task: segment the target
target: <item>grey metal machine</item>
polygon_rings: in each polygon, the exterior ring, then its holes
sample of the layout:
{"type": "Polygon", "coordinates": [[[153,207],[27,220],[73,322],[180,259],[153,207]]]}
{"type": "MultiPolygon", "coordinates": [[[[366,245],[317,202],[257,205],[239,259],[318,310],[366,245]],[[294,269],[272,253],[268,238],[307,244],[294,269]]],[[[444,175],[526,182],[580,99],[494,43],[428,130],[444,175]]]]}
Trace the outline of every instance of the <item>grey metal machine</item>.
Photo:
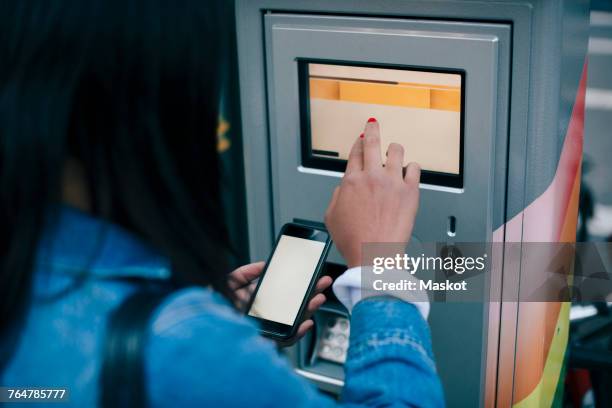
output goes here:
{"type": "MultiPolygon", "coordinates": [[[[332,191],[342,176],[348,141],[355,139],[369,114],[380,119],[384,139],[404,142],[411,158],[422,163],[421,203],[413,238],[415,242],[479,242],[527,240],[520,223],[527,222],[526,208],[539,199],[555,178],[579,88],[585,58],[588,29],[588,1],[505,0],[493,1],[449,0],[434,1],[418,0],[239,0],[235,2],[250,255],[253,260],[267,259],[276,231],[288,221],[321,222],[332,191]],[[407,120],[415,126],[408,136],[401,132],[407,120]]],[[[438,368],[450,406],[505,405],[523,400],[515,382],[521,368],[513,363],[509,375],[499,368],[502,354],[513,348],[499,340],[521,324],[516,316],[500,305],[483,302],[434,304],[429,318],[438,368]]],[[[339,393],[343,383],[342,365],[349,323],[342,308],[330,301],[318,315],[316,332],[289,352],[297,371],[331,393],[339,393]]],[[[517,290],[503,285],[504,274],[521,273],[507,266],[482,281],[487,292],[517,290]]],[[[336,251],[331,251],[329,268],[342,268],[343,260],[336,251]]]]}

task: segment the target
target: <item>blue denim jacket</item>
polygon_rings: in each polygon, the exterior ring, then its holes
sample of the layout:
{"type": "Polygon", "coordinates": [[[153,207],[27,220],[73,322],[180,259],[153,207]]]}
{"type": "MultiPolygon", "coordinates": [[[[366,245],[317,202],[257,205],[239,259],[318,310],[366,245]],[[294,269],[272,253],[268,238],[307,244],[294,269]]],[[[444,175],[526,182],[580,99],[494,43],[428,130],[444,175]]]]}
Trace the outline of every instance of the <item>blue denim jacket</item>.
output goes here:
{"type": "MultiPolygon", "coordinates": [[[[414,306],[391,298],[371,298],[358,303],[353,310],[345,386],[339,402],[319,393],[315,387],[295,374],[272,342],[259,336],[256,327],[239,313],[222,297],[210,289],[194,287],[182,290],[169,296],[153,316],[146,358],[147,385],[152,406],[249,407],[407,406],[436,407],[445,405],[432,354],[428,326],[414,306]]],[[[39,250],[33,293],[33,299],[17,350],[0,379],[0,386],[19,386],[68,387],[70,391],[70,406],[92,407],[97,405],[99,393],[98,382],[107,315],[138,287],[113,278],[138,277],[153,279],[167,279],[170,273],[167,261],[123,230],[72,209],[64,208],[56,227],[46,233],[39,250]]]]}

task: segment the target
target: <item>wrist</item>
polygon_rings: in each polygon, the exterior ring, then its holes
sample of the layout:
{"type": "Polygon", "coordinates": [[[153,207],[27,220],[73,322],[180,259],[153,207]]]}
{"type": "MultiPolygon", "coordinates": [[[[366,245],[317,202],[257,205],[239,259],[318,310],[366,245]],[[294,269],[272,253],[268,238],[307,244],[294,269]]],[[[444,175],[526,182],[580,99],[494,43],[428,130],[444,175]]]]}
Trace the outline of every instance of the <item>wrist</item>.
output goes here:
{"type": "Polygon", "coordinates": [[[362,266],[363,262],[361,250],[361,244],[359,244],[357,248],[353,248],[348,251],[340,251],[344,258],[348,269],[362,266]]]}
{"type": "Polygon", "coordinates": [[[349,269],[357,267],[361,267],[363,262],[362,261],[361,256],[357,257],[351,258],[346,257],[345,259],[347,264],[347,269],[349,269]]]}
{"type": "Polygon", "coordinates": [[[385,280],[391,282],[410,282],[408,289],[397,290],[393,289],[377,288],[373,279],[383,282],[377,277],[372,277],[372,266],[358,267],[349,268],[344,274],[337,278],[333,285],[333,290],[337,298],[347,309],[351,313],[353,306],[363,299],[377,297],[392,297],[414,305],[419,311],[425,320],[427,320],[430,307],[428,296],[425,290],[420,289],[419,279],[408,272],[404,270],[394,269],[386,271],[385,280]]]}

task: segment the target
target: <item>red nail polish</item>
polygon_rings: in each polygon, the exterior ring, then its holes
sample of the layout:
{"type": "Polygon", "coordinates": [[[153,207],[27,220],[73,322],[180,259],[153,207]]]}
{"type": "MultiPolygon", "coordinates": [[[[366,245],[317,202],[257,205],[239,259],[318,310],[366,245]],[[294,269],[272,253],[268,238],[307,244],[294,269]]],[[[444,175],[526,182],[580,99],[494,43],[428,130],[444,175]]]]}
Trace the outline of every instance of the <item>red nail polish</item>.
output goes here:
{"type": "Polygon", "coordinates": [[[376,118],[372,117],[370,117],[367,122],[369,123],[373,122],[377,122],[376,118]]]}
{"type": "Polygon", "coordinates": [[[360,136],[360,138],[364,138],[364,133],[361,133],[360,136]]]}

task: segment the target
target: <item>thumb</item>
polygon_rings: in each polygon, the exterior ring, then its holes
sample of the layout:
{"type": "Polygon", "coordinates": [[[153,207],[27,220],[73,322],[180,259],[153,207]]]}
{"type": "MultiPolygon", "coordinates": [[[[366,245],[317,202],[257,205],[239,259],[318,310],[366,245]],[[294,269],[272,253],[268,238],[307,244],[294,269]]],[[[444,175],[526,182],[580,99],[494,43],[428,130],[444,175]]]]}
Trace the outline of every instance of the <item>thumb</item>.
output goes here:
{"type": "Polygon", "coordinates": [[[261,261],[254,263],[244,265],[231,272],[229,276],[229,284],[231,289],[237,289],[245,286],[260,276],[265,266],[265,262],[261,261]]]}

